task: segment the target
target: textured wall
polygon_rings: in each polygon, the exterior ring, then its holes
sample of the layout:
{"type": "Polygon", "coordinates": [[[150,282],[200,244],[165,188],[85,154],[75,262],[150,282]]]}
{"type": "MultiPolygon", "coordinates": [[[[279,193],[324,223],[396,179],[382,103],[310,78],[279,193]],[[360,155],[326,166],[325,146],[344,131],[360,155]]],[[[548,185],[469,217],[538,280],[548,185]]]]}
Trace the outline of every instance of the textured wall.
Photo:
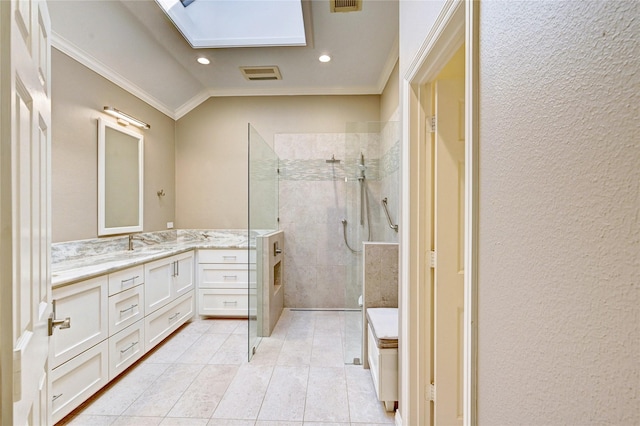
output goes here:
{"type": "Polygon", "coordinates": [[[144,138],[144,232],[166,230],[166,222],[174,220],[175,206],[175,121],[56,49],[52,49],[52,208],[53,242],[58,242],[94,238],[97,234],[97,117],[111,118],[101,111],[106,104],[128,113],[149,123],[152,129],[142,131],[144,138]],[[166,196],[159,198],[156,192],[164,188],[166,196]]]}
{"type": "Polygon", "coordinates": [[[559,2],[486,2],[481,3],[480,42],[480,143],[479,350],[479,424],[610,424],[623,425],[640,424],[640,130],[638,122],[640,99],[640,1],[559,2]]]}

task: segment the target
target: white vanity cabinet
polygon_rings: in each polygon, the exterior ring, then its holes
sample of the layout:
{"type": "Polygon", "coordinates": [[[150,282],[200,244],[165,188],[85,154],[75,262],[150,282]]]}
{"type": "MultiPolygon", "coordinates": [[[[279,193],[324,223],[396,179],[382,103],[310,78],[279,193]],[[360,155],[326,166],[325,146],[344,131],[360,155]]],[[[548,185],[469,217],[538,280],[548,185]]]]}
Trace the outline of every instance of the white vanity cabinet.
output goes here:
{"type": "Polygon", "coordinates": [[[109,287],[109,297],[115,294],[135,287],[144,283],[144,266],[139,265],[112,273],[108,275],[109,287]]]}
{"type": "Polygon", "coordinates": [[[115,272],[103,276],[55,288],[52,293],[55,306],[56,319],[70,318],[70,328],[63,329],[56,327],[51,338],[50,350],[52,410],[52,419],[54,423],[59,421],[92,395],[125,370],[161,341],[192,317],[194,313],[194,250],[115,272]]]}
{"type": "Polygon", "coordinates": [[[55,313],[56,319],[70,318],[70,328],[55,328],[50,342],[50,364],[55,368],[86,350],[106,339],[108,335],[108,316],[107,312],[108,304],[108,276],[100,277],[54,289],[52,293],[52,299],[55,306],[55,313]]]}
{"type": "Polygon", "coordinates": [[[57,319],[70,318],[70,328],[55,328],[51,337],[50,354],[52,388],[52,420],[57,422],[109,382],[108,361],[108,276],[103,276],[54,289],[52,293],[52,298],[55,305],[55,314],[57,319]]]}
{"type": "Polygon", "coordinates": [[[145,350],[148,351],[163,340],[172,333],[189,319],[193,317],[195,304],[193,291],[179,297],[164,307],[156,311],[145,317],[145,350]]]}
{"type": "Polygon", "coordinates": [[[138,321],[114,335],[110,336],[109,341],[109,380],[112,380],[124,371],[136,361],[143,356],[146,351],[144,332],[145,330],[145,321],[138,321]]]}
{"type": "Polygon", "coordinates": [[[171,301],[188,292],[194,288],[194,255],[193,250],[185,253],[180,254],[148,263],[144,265],[145,287],[145,313],[149,314],[162,307],[171,301]]]}
{"type": "Polygon", "coordinates": [[[192,317],[195,309],[195,303],[193,291],[195,285],[194,278],[194,252],[190,251],[145,264],[145,348],[147,352],[192,317]]]}
{"type": "Polygon", "coordinates": [[[100,343],[81,353],[75,357],[52,370],[51,377],[52,420],[54,424],[59,421],[109,382],[108,353],[108,342],[105,340],[100,343]]]}
{"type": "Polygon", "coordinates": [[[145,354],[144,326],[145,306],[144,265],[139,265],[109,274],[109,337],[108,344],[109,360],[108,377],[112,380],[145,354]]]}
{"type": "Polygon", "coordinates": [[[250,302],[252,310],[256,307],[255,290],[251,295],[252,299],[250,301],[249,286],[250,281],[255,282],[255,250],[239,249],[200,249],[198,253],[198,314],[205,316],[234,317],[247,317],[250,302]]]}

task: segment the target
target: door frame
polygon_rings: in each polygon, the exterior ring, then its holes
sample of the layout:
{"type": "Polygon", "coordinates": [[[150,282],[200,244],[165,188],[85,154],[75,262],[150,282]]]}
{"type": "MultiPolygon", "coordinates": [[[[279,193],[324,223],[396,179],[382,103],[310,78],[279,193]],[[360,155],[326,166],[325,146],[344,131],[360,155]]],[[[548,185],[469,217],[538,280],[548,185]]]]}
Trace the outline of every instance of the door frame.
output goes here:
{"type": "Polygon", "coordinates": [[[430,411],[428,394],[434,373],[431,368],[432,328],[430,321],[433,301],[431,290],[433,281],[430,260],[432,233],[429,226],[432,214],[432,199],[430,187],[432,176],[431,164],[432,154],[427,145],[427,122],[431,115],[430,84],[460,46],[465,42],[465,200],[464,355],[464,414],[463,425],[477,424],[477,305],[478,229],[478,145],[479,126],[478,115],[479,39],[479,0],[448,0],[402,79],[403,143],[402,220],[408,225],[403,227],[401,237],[401,264],[400,323],[401,328],[400,373],[400,406],[398,422],[405,424],[432,424],[432,418],[425,418],[430,411]]]}

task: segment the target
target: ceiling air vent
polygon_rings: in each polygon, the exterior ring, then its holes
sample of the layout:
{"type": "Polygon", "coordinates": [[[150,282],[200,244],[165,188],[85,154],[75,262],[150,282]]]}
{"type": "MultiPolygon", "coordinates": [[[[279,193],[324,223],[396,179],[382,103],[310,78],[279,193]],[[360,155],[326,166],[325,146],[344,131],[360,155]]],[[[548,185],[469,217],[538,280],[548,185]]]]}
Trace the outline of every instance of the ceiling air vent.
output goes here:
{"type": "Polygon", "coordinates": [[[358,11],[362,10],[362,0],[330,0],[330,8],[331,12],[349,12],[358,11]]]}
{"type": "Polygon", "coordinates": [[[240,67],[241,72],[245,78],[250,81],[279,80],[283,79],[277,66],[259,66],[257,67],[240,67]]]}

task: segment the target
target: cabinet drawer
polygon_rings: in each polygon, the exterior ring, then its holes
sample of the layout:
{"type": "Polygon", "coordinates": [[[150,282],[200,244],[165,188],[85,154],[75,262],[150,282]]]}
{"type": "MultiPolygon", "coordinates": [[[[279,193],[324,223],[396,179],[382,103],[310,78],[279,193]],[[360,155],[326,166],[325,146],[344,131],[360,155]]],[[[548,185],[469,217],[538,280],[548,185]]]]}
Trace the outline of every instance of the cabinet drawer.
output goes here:
{"type": "Polygon", "coordinates": [[[51,375],[52,417],[52,422],[56,423],[109,382],[108,362],[108,349],[107,340],[103,342],[93,347],[67,362],[52,370],[51,375]]]}
{"type": "Polygon", "coordinates": [[[108,337],[108,287],[107,276],[103,276],[55,289],[52,293],[57,319],[70,318],[70,328],[64,329],[56,328],[50,341],[50,361],[53,369],[87,349],[104,340],[108,337]]]}
{"type": "Polygon", "coordinates": [[[251,294],[251,300],[248,299],[246,288],[244,291],[233,289],[201,289],[198,294],[199,298],[198,302],[199,310],[199,315],[208,316],[222,316],[247,317],[250,303],[251,307],[252,315],[255,315],[256,309],[256,299],[255,294],[251,294]]]}
{"type": "Polygon", "coordinates": [[[248,249],[237,249],[233,250],[225,249],[202,249],[198,251],[198,263],[225,263],[227,264],[232,263],[247,264],[251,258],[251,263],[255,263],[255,250],[251,250],[251,257],[248,249]]]}
{"type": "Polygon", "coordinates": [[[109,284],[109,296],[131,288],[144,282],[144,269],[142,265],[119,271],[109,274],[108,278],[109,284]]]}
{"type": "Polygon", "coordinates": [[[144,286],[138,286],[119,293],[113,296],[109,297],[109,335],[112,335],[120,331],[144,317],[144,286]]]}
{"type": "Polygon", "coordinates": [[[145,354],[144,341],[144,321],[139,321],[109,338],[109,380],[112,380],[145,354]]]}
{"type": "Polygon", "coordinates": [[[192,290],[174,301],[145,317],[145,349],[147,352],[192,317],[194,313],[194,295],[192,290]]]}
{"type": "Polygon", "coordinates": [[[199,270],[199,288],[227,288],[248,289],[249,275],[246,264],[242,265],[228,265],[206,264],[200,264],[198,268],[199,270]]]}

